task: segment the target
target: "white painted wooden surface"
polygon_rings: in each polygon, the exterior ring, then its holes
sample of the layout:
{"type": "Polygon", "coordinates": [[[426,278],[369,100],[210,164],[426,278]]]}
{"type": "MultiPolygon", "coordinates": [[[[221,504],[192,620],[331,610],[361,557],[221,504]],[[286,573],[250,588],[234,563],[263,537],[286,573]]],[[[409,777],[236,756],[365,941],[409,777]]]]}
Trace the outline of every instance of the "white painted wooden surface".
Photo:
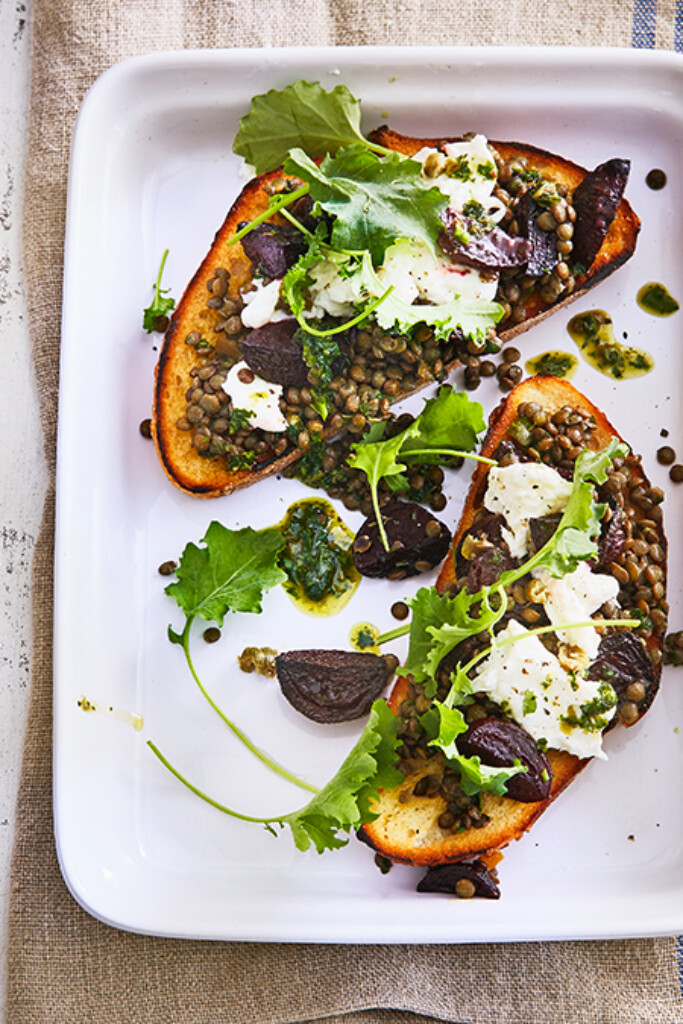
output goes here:
{"type": "Polygon", "coordinates": [[[5,1019],[5,964],[10,859],[14,829],[15,805],[29,687],[31,644],[30,621],[30,570],[33,546],[39,526],[46,480],[26,318],[21,251],[21,232],[23,167],[25,158],[28,94],[30,0],[0,0],[0,437],[4,438],[0,450],[0,958],[0,1019],[5,1019]]]}

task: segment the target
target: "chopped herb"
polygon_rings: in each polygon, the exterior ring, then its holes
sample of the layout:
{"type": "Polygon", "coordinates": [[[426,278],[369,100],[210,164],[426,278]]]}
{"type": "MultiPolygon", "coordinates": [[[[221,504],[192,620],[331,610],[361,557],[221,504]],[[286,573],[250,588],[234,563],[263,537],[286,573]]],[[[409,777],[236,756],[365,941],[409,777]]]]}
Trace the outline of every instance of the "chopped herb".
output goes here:
{"type": "Polygon", "coordinates": [[[482,177],[492,180],[497,179],[497,171],[495,165],[492,161],[487,161],[477,166],[477,173],[482,177]]]}
{"type": "Polygon", "coordinates": [[[355,646],[361,650],[376,646],[376,638],[372,630],[367,627],[362,627],[358,632],[355,639],[355,646]]]}
{"type": "Polygon", "coordinates": [[[468,159],[466,155],[459,155],[453,162],[448,171],[448,176],[464,182],[472,180],[473,176],[470,169],[468,159]]]}
{"type": "Polygon", "coordinates": [[[232,472],[250,468],[256,457],[256,453],[252,451],[247,451],[237,454],[231,454],[227,456],[226,461],[227,468],[232,472]]]}
{"type": "Polygon", "coordinates": [[[318,337],[298,329],[294,337],[302,346],[303,360],[322,385],[329,384],[334,375],[333,364],[340,358],[341,354],[338,342],[330,337],[318,337]]]}
{"type": "Polygon", "coordinates": [[[235,408],[227,415],[228,425],[228,433],[233,434],[249,427],[249,420],[255,416],[255,411],[241,408],[235,408]]]}
{"type": "Polygon", "coordinates": [[[571,727],[577,727],[586,732],[602,731],[607,725],[610,720],[604,717],[604,713],[614,708],[618,702],[618,697],[613,687],[608,682],[600,682],[598,689],[598,696],[580,706],[580,715],[570,714],[561,717],[561,721],[571,727]]]}
{"type": "Polygon", "coordinates": [[[524,694],[522,710],[523,715],[532,714],[537,708],[537,697],[532,691],[527,689],[524,694]]]}

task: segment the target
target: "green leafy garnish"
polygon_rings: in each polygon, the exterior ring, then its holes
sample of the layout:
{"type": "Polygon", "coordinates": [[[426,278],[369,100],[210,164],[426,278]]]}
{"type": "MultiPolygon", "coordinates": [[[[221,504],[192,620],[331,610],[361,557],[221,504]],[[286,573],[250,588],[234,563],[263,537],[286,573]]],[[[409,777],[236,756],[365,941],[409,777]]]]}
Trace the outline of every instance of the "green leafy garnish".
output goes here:
{"type": "Polygon", "coordinates": [[[176,570],[177,581],[166,587],[165,592],[177,602],[190,622],[197,617],[216,622],[220,628],[228,611],[260,613],[263,594],[286,579],[286,574],[278,567],[277,559],[284,546],[284,540],[278,528],[256,531],[248,527],[233,532],[214,520],[210,525],[203,540],[204,548],[191,543],[185,547],[176,570]]]}
{"type": "Polygon", "coordinates": [[[481,764],[480,758],[476,755],[469,757],[457,755],[452,759],[458,764],[460,772],[460,786],[465,794],[472,795],[484,791],[488,791],[503,797],[507,791],[507,782],[513,777],[521,773],[525,773],[529,770],[516,759],[513,766],[495,767],[481,764]]]}
{"type": "Polygon", "coordinates": [[[402,781],[403,775],[394,767],[398,742],[397,733],[400,720],[394,716],[384,701],[378,700],[373,705],[365,729],[336,774],[305,806],[296,811],[283,815],[264,817],[255,817],[242,814],[215,801],[183,777],[167,760],[153,743],[148,744],[160,761],[189,789],[208,803],[232,817],[242,820],[262,824],[275,835],[275,826],[289,827],[298,850],[306,851],[313,843],[318,853],[342,847],[348,843],[345,834],[378,817],[372,808],[380,787],[392,788],[402,781]]]}
{"type": "MultiPolygon", "coordinates": [[[[163,254],[154,288],[154,294],[152,302],[143,312],[143,329],[148,333],[156,333],[160,328],[160,324],[175,307],[175,300],[168,293],[170,289],[161,289],[161,279],[169,252],[167,248],[163,254]]],[[[161,329],[165,331],[166,327],[165,321],[161,329]]]]}
{"type": "Polygon", "coordinates": [[[518,774],[528,770],[517,758],[512,766],[502,766],[494,767],[483,765],[477,755],[465,756],[459,752],[456,743],[457,737],[467,731],[468,725],[461,711],[457,708],[435,701],[430,711],[421,716],[420,723],[431,738],[429,745],[434,746],[441,750],[450,765],[458,768],[460,775],[460,786],[465,794],[472,795],[485,791],[490,791],[498,795],[505,795],[509,779],[518,774]]]}
{"type": "Polygon", "coordinates": [[[598,552],[597,543],[606,506],[595,501],[593,484],[603,484],[607,478],[607,470],[615,457],[624,457],[630,449],[614,437],[605,448],[597,453],[585,448],[576,458],[572,489],[568,502],[556,531],[546,544],[526,565],[527,573],[532,568],[545,567],[554,576],[558,577],[573,571],[579,563],[596,556],[598,552]]]}
{"type": "Polygon", "coordinates": [[[583,450],[576,460],[573,483],[568,502],[556,530],[543,547],[518,567],[502,573],[497,582],[471,595],[463,588],[453,597],[432,595],[428,587],[418,591],[411,603],[413,614],[410,625],[392,631],[391,639],[410,631],[410,642],[408,658],[402,672],[410,672],[417,681],[433,679],[439,664],[462,640],[487,630],[490,634],[506,612],[508,601],[505,591],[533,569],[544,567],[554,576],[561,577],[575,570],[579,563],[595,557],[605,506],[595,500],[593,484],[603,483],[607,478],[607,469],[614,458],[627,454],[629,448],[615,438],[600,452],[583,450]]]}
{"type": "Polygon", "coordinates": [[[253,166],[258,175],[282,165],[290,150],[300,147],[314,158],[336,153],[339,148],[359,144],[378,152],[387,152],[383,147],[374,145],[364,138],[360,128],[361,104],[344,85],[338,85],[328,93],[317,83],[299,81],[279,91],[274,89],[252,99],[249,113],[240,120],[240,126],[232,150],[253,166]]]}
{"type": "Polygon", "coordinates": [[[281,289],[281,295],[288,305],[295,318],[299,319],[306,308],[307,292],[313,283],[313,279],[309,275],[309,270],[323,259],[325,254],[322,248],[322,241],[321,237],[316,237],[311,242],[307,250],[286,272],[283,279],[281,289]]]}
{"type": "Polygon", "coordinates": [[[406,489],[409,483],[403,474],[408,463],[417,459],[421,462],[436,462],[455,457],[468,457],[494,464],[490,461],[471,454],[479,435],[485,427],[481,404],[472,401],[463,393],[456,393],[448,388],[442,388],[437,397],[427,401],[422,412],[406,430],[386,440],[361,442],[353,446],[353,452],[347,461],[352,468],[362,470],[368,478],[373,506],[382,542],[387,551],[389,546],[379,507],[378,488],[382,478],[395,489],[406,489]]]}
{"type": "Polygon", "coordinates": [[[285,162],[285,171],[308,182],[312,199],[334,217],[330,243],[333,248],[344,251],[368,251],[375,266],[382,265],[387,247],[401,238],[420,239],[435,253],[438,235],[443,229],[441,214],[449,201],[445,195],[421,176],[421,164],[396,153],[380,158],[363,146],[358,145],[339,151],[335,157],[326,157],[319,166],[301,149],[294,149],[285,162]]]}
{"type": "Polygon", "coordinates": [[[177,581],[166,587],[165,592],[174,599],[185,614],[185,624],[181,633],[168,629],[169,640],[183,648],[188,667],[204,698],[232,732],[259,760],[273,771],[304,789],[315,792],[316,788],[289,772],[256,746],[249,738],[222,710],[208,693],[196,671],[190,651],[190,634],[192,624],[197,617],[222,625],[228,611],[254,613],[262,611],[261,603],[264,593],[288,578],[276,563],[284,545],[284,538],[277,527],[256,532],[249,527],[236,531],[229,530],[217,522],[211,522],[203,540],[204,548],[191,543],[185,547],[176,570],[177,581]]]}
{"type": "MultiPolygon", "coordinates": [[[[463,640],[492,628],[501,619],[507,605],[504,593],[492,593],[493,589],[473,595],[462,589],[453,597],[447,594],[438,595],[434,587],[424,587],[419,589],[413,598],[408,602],[412,612],[408,655],[404,666],[399,670],[401,674],[411,674],[417,682],[433,681],[438,667],[446,655],[463,640]]],[[[466,676],[458,682],[461,686],[468,681],[466,676]]]]}

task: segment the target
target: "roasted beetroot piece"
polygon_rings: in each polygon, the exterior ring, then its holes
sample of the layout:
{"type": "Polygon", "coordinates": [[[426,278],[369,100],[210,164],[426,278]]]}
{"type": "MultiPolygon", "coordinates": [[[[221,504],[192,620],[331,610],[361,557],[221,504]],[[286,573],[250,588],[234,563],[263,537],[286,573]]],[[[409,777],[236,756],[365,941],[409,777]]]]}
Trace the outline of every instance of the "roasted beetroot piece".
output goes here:
{"type": "Polygon", "coordinates": [[[556,531],[562,517],[561,513],[552,513],[541,517],[533,518],[529,519],[529,533],[532,549],[535,552],[539,551],[550,539],[556,531]]]}
{"type": "Polygon", "coordinates": [[[417,885],[417,893],[444,893],[462,898],[481,898],[496,899],[500,898],[500,890],[485,864],[480,861],[462,861],[457,863],[438,865],[429,869],[417,885]]]}
{"type": "Polygon", "coordinates": [[[657,692],[658,684],[652,660],[640,638],[632,632],[625,629],[618,632],[604,635],[601,639],[597,657],[588,670],[588,678],[595,680],[604,680],[610,683],[619,696],[618,714],[610,721],[609,729],[619,721],[627,725],[633,724],[650,706],[657,692]],[[625,704],[633,705],[636,713],[626,717],[623,712],[625,704]]]}
{"type": "Polygon", "coordinates": [[[357,719],[367,714],[373,702],[384,690],[395,670],[396,660],[389,656],[385,658],[374,654],[331,650],[301,650],[282,653],[275,659],[276,672],[283,694],[293,707],[308,718],[319,723],[335,723],[357,719]]]}
{"type": "Polygon", "coordinates": [[[488,716],[474,721],[465,733],[458,737],[457,744],[460,753],[466,756],[478,756],[482,764],[494,767],[511,767],[516,759],[529,770],[512,777],[507,783],[507,795],[514,800],[527,803],[546,799],[550,793],[552,781],[552,771],[547,756],[538,749],[534,740],[523,728],[510,719],[488,716]]]}
{"type": "Polygon", "coordinates": [[[532,252],[530,243],[524,238],[512,236],[494,226],[490,231],[482,233],[480,228],[468,218],[461,218],[447,210],[451,222],[440,236],[439,241],[442,247],[456,262],[465,266],[486,271],[497,272],[526,265],[532,252]],[[460,221],[462,228],[470,237],[470,241],[464,245],[453,232],[456,221],[460,221]]]}
{"type": "MultiPolygon", "coordinates": [[[[263,223],[252,230],[241,240],[242,247],[254,268],[272,279],[281,278],[306,250],[308,244],[304,235],[292,226],[263,223]]],[[[246,226],[244,221],[239,227],[246,226]]]]}
{"type": "Polygon", "coordinates": [[[404,579],[430,570],[440,563],[448,551],[451,535],[447,526],[419,504],[397,500],[386,504],[381,511],[390,551],[384,549],[375,516],[368,518],[357,533],[353,547],[353,554],[356,567],[362,575],[373,578],[404,579]]]}
{"type": "Polygon", "coordinates": [[[241,354],[253,372],[267,381],[285,386],[302,387],[308,383],[308,369],[303,359],[301,346],[293,339],[298,326],[297,320],[289,319],[264,325],[251,331],[240,343],[241,354]]]}
{"type": "Polygon", "coordinates": [[[513,567],[515,563],[510,555],[508,546],[502,535],[503,517],[498,514],[491,513],[481,517],[466,534],[456,552],[456,568],[458,578],[467,577],[467,589],[469,593],[476,593],[484,586],[490,586],[498,580],[502,573],[513,567]]]}
{"type": "Polygon", "coordinates": [[[617,559],[625,547],[627,536],[624,515],[616,499],[611,495],[607,495],[607,502],[608,507],[602,522],[602,529],[598,544],[598,566],[605,566],[617,559]]]}
{"type": "Polygon", "coordinates": [[[573,193],[573,205],[577,215],[574,230],[572,260],[588,270],[593,262],[615,217],[627,183],[631,161],[615,158],[600,165],[585,177],[573,193]]]}
{"type": "Polygon", "coordinates": [[[517,218],[520,235],[528,241],[529,253],[526,270],[528,275],[532,277],[539,277],[548,272],[559,262],[559,258],[556,247],[557,237],[554,231],[546,231],[538,226],[538,219],[544,211],[532,198],[528,191],[520,201],[517,213],[517,218]]]}

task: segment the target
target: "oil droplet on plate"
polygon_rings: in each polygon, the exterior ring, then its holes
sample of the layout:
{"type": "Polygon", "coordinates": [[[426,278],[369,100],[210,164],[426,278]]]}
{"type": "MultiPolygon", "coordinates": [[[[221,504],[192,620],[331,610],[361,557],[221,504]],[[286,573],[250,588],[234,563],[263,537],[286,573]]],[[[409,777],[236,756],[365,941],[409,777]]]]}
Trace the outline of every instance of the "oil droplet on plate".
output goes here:
{"type": "Polygon", "coordinates": [[[612,319],[604,310],[592,310],[573,316],[567,327],[569,334],[576,343],[583,357],[594,369],[615,380],[633,379],[649,373],[654,367],[654,359],[649,353],[618,341],[614,333],[612,319]]]}
{"type": "Polygon", "coordinates": [[[352,548],[354,534],[346,525],[329,502],[318,498],[306,498],[291,505],[280,525],[286,546],[278,562],[288,578],[283,587],[299,610],[312,615],[335,615],[346,605],[356,591],[361,578],[354,564],[352,548]]]}
{"type": "Polygon", "coordinates": [[[144,719],[142,715],[92,701],[83,695],[77,702],[79,708],[85,712],[102,714],[107,715],[117,720],[130,725],[137,731],[141,731],[144,724],[144,719]]]}
{"type": "Polygon", "coordinates": [[[359,622],[351,628],[349,636],[351,645],[354,650],[364,653],[368,653],[381,654],[381,648],[376,642],[380,634],[379,628],[368,622],[359,622]]]}
{"type": "Polygon", "coordinates": [[[662,284],[655,282],[650,282],[640,288],[637,294],[637,302],[641,309],[655,316],[666,317],[671,315],[679,310],[680,305],[662,284]]]}
{"type": "Polygon", "coordinates": [[[530,376],[541,375],[550,375],[562,379],[569,379],[574,376],[578,365],[578,359],[573,354],[558,350],[550,350],[526,361],[525,366],[526,371],[530,376]]]}

